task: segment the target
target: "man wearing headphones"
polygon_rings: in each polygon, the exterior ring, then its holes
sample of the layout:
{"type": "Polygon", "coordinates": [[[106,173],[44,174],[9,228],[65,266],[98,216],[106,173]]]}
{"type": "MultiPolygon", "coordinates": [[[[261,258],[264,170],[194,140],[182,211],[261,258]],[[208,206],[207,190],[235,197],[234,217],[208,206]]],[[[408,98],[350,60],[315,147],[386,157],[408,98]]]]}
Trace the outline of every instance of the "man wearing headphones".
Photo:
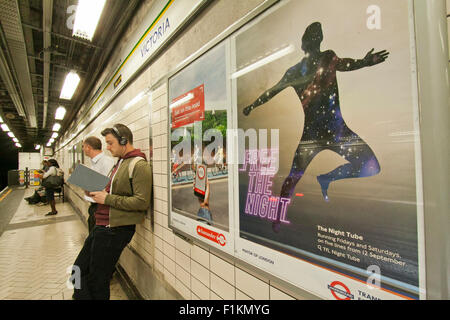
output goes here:
{"type": "Polygon", "coordinates": [[[107,148],[113,156],[119,158],[118,162],[113,168],[110,175],[110,182],[103,191],[90,193],[90,197],[99,205],[95,213],[96,225],[87,238],[74,264],[75,277],[78,269],[81,277],[80,286],[75,288],[73,298],[77,300],[108,300],[110,296],[110,281],[116,265],[124,248],[131,240],[135,232],[135,225],[143,222],[146,213],[150,205],[151,198],[152,174],[150,166],[147,162],[145,154],[133,147],[133,135],[129,128],[121,124],[117,124],[110,128],[105,129],[101,133],[105,138],[107,148]]]}

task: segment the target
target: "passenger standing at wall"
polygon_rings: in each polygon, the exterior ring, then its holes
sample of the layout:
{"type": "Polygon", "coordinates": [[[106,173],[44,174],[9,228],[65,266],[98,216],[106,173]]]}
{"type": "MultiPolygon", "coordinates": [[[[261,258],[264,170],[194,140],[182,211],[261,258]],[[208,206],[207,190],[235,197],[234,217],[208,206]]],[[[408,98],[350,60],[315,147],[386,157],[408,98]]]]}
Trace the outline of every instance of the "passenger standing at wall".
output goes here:
{"type": "MultiPolygon", "coordinates": [[[[83,141],[83,151],[87,157],[91,158],[91,168],[95,171],[106,176],[108,176],[115,164],[115,160],[111,157],[102,152],[102,143],[100,139],[94,136],[90,136],[83,141]]],[[[97,203],[95,203],[93,199],[87,196],[87,191],[85,199],[91,202],[88,211],[89,215],[88,220],[88,225],[89,233],[94,229],[95,225],[95,214],[97,207],[97,203]]]]}
{"type": "MultiPolygon", "coordinates": [[[[43,184],[45,184],[44,180],[50,177],[51,176],[57,176],[62,175],[62,172],[57,161],[54,159],[50,159],[49,161],[48,159],[49,169],[42,175],[43,184]]],[[[56,207],[54,197],[55,188],[54,187],[46,186],[45,189],[45,195],[51,207],[51,211],[44,216],[50,216],[55,215],[59,212],[56,209],[56,207]]],[[[60,186],[61,189],[64,186],[60,186]]]]}
{"type": "Polygon", "coordinates": [[[103,191],[90,193],[90,195],[98,205],[95,215],[96,219],[96,226],[87,238],[74,264],[74,276],[79,270],[80,280],[80,287],[75,286],[73,298],[77,300],[87,300],[91,299],[108,300],[110,296],[110,280],[123,249],[131,240],[135,232],[136,224],[143,222],[146,213],[150,205],[151,198],[152,176],[151,168],[146,160],[146,156],[140,150],[133,147],[133,135],[129,128],[121,124],[117,124],[112,127],[101,131],[107,144],[107,148],[113,156],[119,158],[110,175],[110,182],[103,191]]]}

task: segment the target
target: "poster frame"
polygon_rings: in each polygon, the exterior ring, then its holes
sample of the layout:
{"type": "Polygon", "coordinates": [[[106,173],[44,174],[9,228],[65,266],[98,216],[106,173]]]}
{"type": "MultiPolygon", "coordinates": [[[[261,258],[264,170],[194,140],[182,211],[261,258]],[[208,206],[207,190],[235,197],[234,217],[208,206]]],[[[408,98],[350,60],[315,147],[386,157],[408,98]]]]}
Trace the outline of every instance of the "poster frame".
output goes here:
{"type": "MultiPolygon", "coordinates": [[[[171,156],[171,149],[168,147],[168,191],[169,206],[168,225],[176,233],[183,234],[203,243],[208,246],[232,255],[234,251],[234,215],[232,209],[234,206],[233,184],[231,172],[235,170],[232,164],[227,163],[228,168],[227,183],[227,188],[228,196],[227,200],[228,206],[228,229],[226,230],[216,226],[206,225],[182,214],[172,211],[172,187],[171,164],[170,160],[171,156]]],[[[230,42],[227,37],[198,56],[168,78],[167,85],[167,105],[170,106],[170,80],[174,78],[181,72],[188,68],[216,48],[223,45],[224,56],[226,63],[225,75],[230,74],[230,42]]],[[[232,128],[233,110],[231,84],[227,78],[225,80],[226,85],[227,121],[227,129],[232,128]]],[[[172,117],[170,107],[168,107],[168,146],[172,145],[171,136],[172,129],[171,122],[172,117]]],[[[227,143],[226,150],[229,150],[231,142],[227,136],[227,143]]]]}
{"type": "MultiPolygon", "coordinates": [[[[417,198],[416,203],[417,236],[418,254],[417,260],[419,279],[417,289],[418,299],[425,299],[427,295],[425,254],[424,219],[422,169],[422,165],[421,152],[422,148],[420,138],[422,131],[419,121],[419,103],[417,70],[416,57],[417,53],[415,21],[415,7],[414,0],[408,0],[408,10],[407,15],[408,19],[409,43],[410,62],[411,88],[412,99],[411,112],[411,120],[415,130],[414,145],[413,149],[415,164],[415,190],[417,198]]],[[[263,245],[244,239],[239,236],[240,231],[239,226],[239,201],[237,197],[234,210],[236,215],[235,222],[236,231],[235,229],[235,258],[250,263],[251,259],[248,259],[238,252],[242,247],[242,243],[248,244],[249,251],[257,252],[257,248],[262,248],[261,251],[265,253],[270,258],[277,257],[283,259],[290,254],[274,249],[267,248],[263,245]]],[[[336,270],[312,263],[315,267],[311,269],[311,276],[318,276],[322,273],[316,271],[320,268],[335,274],[337,277],[350,278],[358,281],[355,282],[364,282],[350,276],[342,274],[336,270]]],[[[413,299],[406,295],[400,294],[393,291],[382,288],[377,288],[380,292],[389,294],[383,298],[387,298],[390,294],[392,298],[413,299]]],[[[326,299],[331,297],[322,295],[318,292],[311,292],[311,284],[303,289],[326,299]]],[[[254,263],[259,265],[255,267],[271,274],[270,268],[264,268],[263,264],[254,263]]],[[[354,268],[341,263],[337,263],[342,268],[350,272],[354,268]]],[[[233,99],[238,99],[235,95],[237,90],[235,81],[233,81],[233,99]]],[[[234,189],[238,194],[239,178],[235,177],[235,184],[234,189]]],[[[310,264],[309,259],[295,258],[299,260],[303,263],[310,264]]],[[[386,278],[390,284],[398,282],[394,279],[386,278]]],[[[297,285],[284,278],[286,282],[295,286],[297,285]]],[[[236,116],[236,122],[235,127],[238,127],[238,120],[236,116]]],[[[235,176],[239,176],[239,172],[235,172],[235,176]]],[[[236,103],[232,107],[236,110],[236,103]]],[[[235,43],[232,40],[232,48],[235,43]]],[[[261,14],[258,18],[264,16],[261,14]]],[[[321,260],[327,260],[326,257],[321,260]]],[[[240,30],[235,34],[239,34],[240,30]]],[[[270,8],[275,8],[275,5],[270,8]]]]}

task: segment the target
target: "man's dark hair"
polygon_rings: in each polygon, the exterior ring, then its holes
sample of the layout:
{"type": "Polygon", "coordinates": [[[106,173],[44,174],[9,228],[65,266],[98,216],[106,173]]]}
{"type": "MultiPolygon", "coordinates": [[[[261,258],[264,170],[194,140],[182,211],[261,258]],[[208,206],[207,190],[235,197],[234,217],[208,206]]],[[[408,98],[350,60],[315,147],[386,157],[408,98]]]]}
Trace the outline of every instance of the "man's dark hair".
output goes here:
{"type": "Polygon", "coordinates": [[[126,126],[122,124],[115,124],[114,127],[116,128],[120,135],[120,137],[117,136],[117,134],[113,128],[108,128],[104,129],[101,133],[101,135],[105,137],[107,134],[111,134],[117,138],[119,141],[122,136],[122,138],[126,138],[129,143],[133,145],[133,135],[130,129],[126,126]]]}
{"type": "Polygon", "coordinates": [[[100,139],[96,137],[92,136],[91,136],[87,138],[82,142],[90,146],[95,150],[102,150],[102,144],[100,139]]]}

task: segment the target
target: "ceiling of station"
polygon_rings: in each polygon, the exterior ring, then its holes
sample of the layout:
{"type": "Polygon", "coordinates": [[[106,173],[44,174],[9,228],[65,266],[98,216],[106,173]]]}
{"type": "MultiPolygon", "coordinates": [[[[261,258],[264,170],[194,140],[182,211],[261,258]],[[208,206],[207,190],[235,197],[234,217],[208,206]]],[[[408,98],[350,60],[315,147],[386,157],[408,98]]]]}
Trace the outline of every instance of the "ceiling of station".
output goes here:
{"type": "MultiPolygon", "coordinates": [[[[139,8],[142,1],[136,0],[129,1],[107,0],[93,38],[91,42],[71,36],[78,0],[32,0],[28,1],[2,0],[0,4],[0,116],[22,145],[21,151],[29,152],[34,150],[35,144],[46,145],[52,134],[52,128],[55,121],[55,111],[60,106],[64,106],[68,111],[62,123],[60,134],[64,132],[74,120],[75,116],[103,70],[116,45],[131,19],[139,8]],[[76,71],[81,79],[77,89],[71,100],[59,99],[65,76],[72,70],[76,71]]],[[[0,146],[8,146],[10,141],[11,148],[16,148],[10,137],[0,129],[0,146]]]]}

